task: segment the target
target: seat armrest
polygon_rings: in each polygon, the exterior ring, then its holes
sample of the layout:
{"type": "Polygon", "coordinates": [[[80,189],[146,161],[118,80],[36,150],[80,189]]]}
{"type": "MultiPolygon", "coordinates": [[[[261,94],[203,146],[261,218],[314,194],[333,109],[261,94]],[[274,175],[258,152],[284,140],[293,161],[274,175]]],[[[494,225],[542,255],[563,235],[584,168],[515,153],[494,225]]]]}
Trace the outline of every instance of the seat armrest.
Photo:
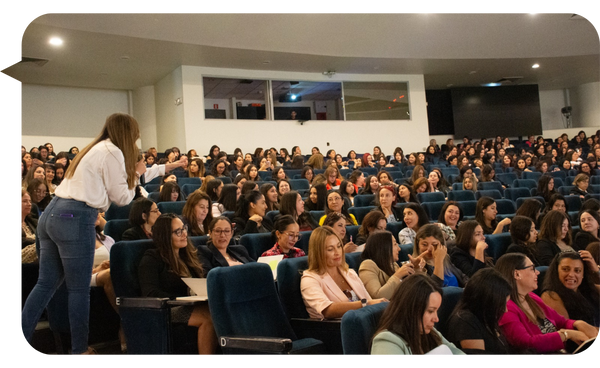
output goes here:
{"type": "Polygon", "coordinates": [[[231,353],[237,351],[240,353],[256,352],[257,353],[286,353],[292,350],[293,344],[291,339],[285,338],[252,337],[244,337],[222,336],[220,339],[220,346],[225,349],[232,349],[231,353]]]}
{"type": "Polygon", "coordinates": [[[337,319],[323,320],[311,318],[291,318],[290,323],[298,338],[311,338],[319,340],[323,342],[326,350],[326,354],[342,354],[343,352],[341,341],[341,319],[337,319]]]}
{"type": "Polygon", "coordinates": [[[117,306],[127,308],[135,308],[158,309],[163,309],[168,307],[167,302],[170,300],[167,298],[143,297],[117,297],[116,302],[117,306]]]}

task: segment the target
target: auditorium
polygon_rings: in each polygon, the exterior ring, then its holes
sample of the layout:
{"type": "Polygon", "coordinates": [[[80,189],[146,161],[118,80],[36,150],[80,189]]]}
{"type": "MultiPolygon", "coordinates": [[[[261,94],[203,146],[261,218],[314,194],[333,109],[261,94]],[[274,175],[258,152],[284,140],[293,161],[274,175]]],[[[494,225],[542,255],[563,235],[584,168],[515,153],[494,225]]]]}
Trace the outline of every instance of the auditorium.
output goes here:
{"type": "Polygon", "coordinates": [[[444,354],[577,354],[595,339],[600,323],[599,299],[600,126],[600,45],[595,25],[584,15],[569,13],[379,13],[375,14],[301,13],[122,13],[118,14],[48,13],[35,18],[23,31],[21,57],[2,66],[7,91],[20,95],[22,159],[22,270],[22,317],[23,343],[44,354],[167,355],[299,354],[320,355],[444,354]],[[72,251],[72,244],[85,244],[90,251],[72,251]],[[568,264],[578,276],[564,276],[568,264]]]}

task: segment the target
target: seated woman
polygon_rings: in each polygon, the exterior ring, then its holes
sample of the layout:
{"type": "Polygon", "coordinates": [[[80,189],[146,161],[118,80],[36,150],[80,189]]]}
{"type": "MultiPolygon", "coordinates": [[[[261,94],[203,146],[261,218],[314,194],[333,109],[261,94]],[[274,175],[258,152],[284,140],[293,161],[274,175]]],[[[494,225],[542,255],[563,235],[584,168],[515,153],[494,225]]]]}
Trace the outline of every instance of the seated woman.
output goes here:
{"type": "Polygon", "coordinates": [[[538,200],[534,198],[528,198],[523,201],[520,207],[516,210],[515,216],[522,216],[530,218],[534,222],[534,226],[539,229],[539,219],[541,212],[542,207],[542,203],[538,200]]]}
{"type": "Polygon", "coordinates": [[[358,231],[358,234],[354,244],[361,245],[365,244],[369,237],[374,231],[378,230],[385,231],[387,222],[385,216],[381,211],[377,210],[373,210],[365,215],[358,231]]]}
{"type": "Polygon", "coordinates": [[[182,221],[187,225],[190,236],[203,236],[208,234],[208,226],[213,218],[211,208],[212,206],[210,198],[206,193],[198,191],[194,191],[187,199],[182,212],[182,221]]]}
{"type": "Polygon", "coordinates": [[[353,215],[349,213],[345,203],[339,191],[335,190],[329,190],[326,196],[326,202],[325,213],[318,222],[322,226],[324,221],[328,214],[332,212],[336,213],[340,213],[344,215],[347,225],[358,225],[356,219],[353,215]]]}
{"type": "Polygon", "coordinates": [[[344,200],[348,201],[349,202],[349,206],[353,206],[354,204],[354,197],[358,194],[357,191],[356,186],[349,181],[345,180],[343,180],[340,185],[340,192],[344,198],[344,200]]]}
{"type": "Polygon", "coordinates": [[[276,187],[278,195],[278,200],[280,200],[283,195],[291,190],[291,185],[288,179],[281,179],[276,183],[276,187]]]}
{"type": "Polygon", "coordinates": [[[442,208],[438,220],[439,224],[447,225],[442,229],[446,231],[450,230],[448,234],[445,234],[448,241],[455,240],[459,225],[462,223],[463,216],[463,212],[459,203],[455,201],[446,201],[442,208]]]}
{"type": "Polygon", "coordinates": [[[493,267],[493,260],[489,257],[487,257],[486,250],[488,247],[481,226],[475,220],[468,220],[463,222],[457,232],[455,245],[450,252],[450,257],[453,264],[469,277],[473,276],[478,271],[486,267],[493,267]]]}
{"type": "Polygon", "coordinates": [[[380,303],[386,299],[372,299],[355,271],[349,268],[346,263],[341,239],[336,234],[332,228],[324,226],[314,230],[309,240],[308,269],[304,271],[301,280],[301,289],[302,297],[308,313],[311,318],[326,319],[341,318],[347,311],[361,308],[365,306],[380,303]]]}
{"type": "Polygon", "coordinates": [[[221,177],[230,177],[230,174],[228,169],[229,165],[226,159],[218,159],[211,164],[211,168],[210,173],[212,175],[216,178],[221,177]]]}
{"type": "Polygon", "coordinates": [[[507,249],[505,253],[510,253],[517,252],[525,255],[538,267],[540,265],[536,257],[536,245],[538,232],[535,227],[535,223],[530,218],[522,216],[515,216],[511,222],[509,231],[512,239],[512,244],[507,249]]]}
{"type": "Polygon", "coordinates": [[[404,183],[398,186],[398,203],[419,203],[414,192],[414,191],[411,186],[405,183],[404,183]]]}
{"type": "Polygon", "coordinates": [[[426,172],[423,166],[419,164],[417,164],[414,168],[410,178],[404,182],[411,185],[412,185],[414,188],[416,183],[419,178],[425,178],[426,180],[426,172]]]}
{"type": "Polygon", "coordinates": [[[33,179],[38,179],[45,182],[45,169],[43,165],[42,164],[38,165],[34,163],[25,176],[25,177],[22,183],[22,187],[26,189],[29,185],[33,179]]]}
{"type": "Polygon", "coordinates": [[[369,294],[373,298],[383,298],[390,299],[402,281],[408,276],[414,274],[414,267],[412,263],[407,262],[400,268],[397,263],[400,249],[392,234],[388,231],[381,231],[377,230],[371,234],[367,240],[364,250],[361,255],[361,261],[359,269],[359,276],[369,294]]]}
{"type": "Polygon", "coordinates": [[[441,176],[441,172],[437,170],[432,170],[429,174],[427,179],[430,187],[429,190],[431,192],[440,192],[444,194],[444,196],[447,196],[447,192],[451,189],[444,185],[443,177],[441,176]]]}
{"type": "MultiPolygon", "coordinates": [[[[172,182],[177,182],[177,176],[173,174],[169,173],[167,173],[161,177],[161,184],[159,188],[159,191],[162,191],[162,189],[165,183],[172,182]]],[[[166,170],[166,165],[162,164],[159,165],[164,165],[166,170]]]]}
{"type": "Polygon", "coordinates": [[[579,222],[581,230],[577,233],[573,242],[573,249],[578,251],[585,250],[590,243],[597,242],[600,240],[600,216],[599,212],[589,209],[587,209],[579,212],[579,222]]]}
{"type": "Polygon", "coordinates": [[[400,244],[414,244],[414,240],[417,233],[421,227],[429,223],[429,218],[426,213],[424,209],[418,204],[414,203],[409,203],[404,207],[403,214],[403,221],[406,227],[399,232],[398,237],[400,244]]]}
{"type": "Polygon", "coordinates": [[[245,171],[245,175],[248,181],[260,181],[260,176],[259,176],[257,167],[253,164],[249,164],[248,166],[247,164],[245,171]]]}
{"type": "Polygon", "coordinates": [[[571,246],[571,228],[567,214],[552,209],[543,219],[538,236],[538,241],[535,248],[535,257],[541,266],[548,266],[557,253],[567,250],[574,250],[571,246]]]}
{"type": "Polygon", "coordinates": [[[600,326],[600,298],[598,285],[594,284],[593,270],[599,269],[592,257],[584,258],[576,252],[562,252],[554,258],[547,271],[544,281],[543,292],[541,296],[544,303],[564,317],[568,319],[582,320],[595,327],[600,326]]]}
{"type": "Polygon", "coordinates": [[[491,197],[483,196],[477,201],[476,209],[475,220],[481,225],[485,235],[494,234],[498,234],[504,232],[504,227],[510,225],[511,219],[507,217],[498,222],[496,217],[497,213],[496,204],[495,200],[491,197]]]}
{"type": "Polygon", "coordinates": [[[38,256],[36,250],[36,230],[38,221],[31,216],[32,203],[30,195],[26,190],[22,188],[22,259],[22,263],[31,263],[38,262],[38,256]]]}
{"type": "Polygon", "coordinates": [[[396,186],[391,175],[386,170],[382,169],[378,172],[377,177],[380,184],[381,185],[387,185],[396,186]]]}
{"type": "Polygon", "coordinates": [[[327,198],[326,200],[327,194],[326,186],[323,182],[322,184],[317,184],[313,185],[310,189],[308,198],[305,201],[305,209],[308,211],[324,211],[325,209],[327,198]]]}
{"type": "Polygon", "coordinates": [[[129,223],[131,227],[124,232],[121,237],[121,240],[129,240],[152,239],[152,228],[156,220],[161,214],[156,204],[152,201],[144,197],[141,197],[133,201],[129,215],[129,223]]]}
{"type": "Polygon", "coordinates": [[[55,174],[55,168],[53,164],[50,164],[46,163],[45,165],[44,163],[45,174],[45,178],[49,191],[49,193],[52,197],[54,194],[54,190],[55,190],[57,186],[54,182],[55,174]]]}
{"type": "Polygon", "coordinates": [[[234,236],[240,236],[249,233],[265,233],[273,231],[273,224],[269,219],[265,217],[266,211],[266,205],[264,196],[259,191],[252,191],[240,197],[236,211],[232,222],[236,224],[234,236]]]}
{"type": "Polygon", "coordinates": [[[357,245],[350,239],[349,241],[346,232],[347,219],[344,214],[334,212],[327,214],[324,222],[322,226],[327,226],[332,228],[333,230],[343,243],[344,253],[351,253],[357,251],[357,245]]]}
{"type": "Polygon", "coordinates": [[[590,177],[585,174],[578,174],[573,180],[573,187],[568,194],[573,195],[577,195],[581,198],[584,198],[588,194],[592,192],[589,186],[590,177]]]}
{"type": "Polygon", "coordinates": [[[281,216],[290,215],[297,223],[299,227],[299,231],[309,231],[315,229],[318,225],[314,218],[310,215],[309,211],[305,211],[305,206],[301,196],[297,191],[290,191],[282,196],[279,210],[281,216]]]}
{"type": "Polygon", "coordinates": [[[285,179],[289,180],[289,178],[282,167],[277,167],[272,170],[272,175],[271,180],[277,182],[280,180],[285,179]]]}
{"type": "Polygon", "coordinates": [[[462,182],[462,190],[469,190],[473,192],[477,192],[477,180],[472,176],[468,176],[464,178],[462,182]]]}
{"type": "Polygon", "coordinates": [[[328,190],[335,189],[333,190],[339,189],[340,183],[341,185],[342,178],[337,167],[333,166],[328,166],[325,170],[324,174],[326,178],[326,186],[327,190],[328,190]]]}
{"type": "Polygon", "coordinates": [[[312,167],[308,166],[304,166],[302,169],[301,174],[301,178],[305,179],[309,182],[309,186],[312,187],[312,182],[315,175],[314,176],[314,171],[312,167]]]}
{"type": "Polygon", "coordinates": [[[231,221],[227,217],[221,216],[213,219],[209,225],[208,231],[209,235],[209,240],[206,246],[201,245],[198,249],[199,253],[199,259],[206,273],[216,267],[225,267],[239,265],[255,261],[249,255],[245,247],[241,245],[230,244],[233,234],[233,226],[231,221]]]}
{"type": "Polygon", "coordinates": [[[302,257],[306,255],[303,250],[294,246],[301,237],[298,225],[292,216],[288,215],[281,216],[275,221],[273,235],[277,239],[275,245],[270,249],[264,252],[261,256],[267,256],[284,255],[284,258],[289,258],[302,257]]]}
{"type": "Polygon", "coordinates": [[[375,199],[377,208],[376,209],[382,212],[385,216],[387,222],[397,222],[402,221],[403,216],[399,209],[395,208],[396,200],[396,190],[394,186],[390,185],[382,185],[375,199]]]}
{"type": "Polygon", "coordinates": [[[536,195],[543,197],[545,202],[548,203],[550,199],[553,194],[557,193],[554,186],[554,178],[550,175],[543,175],[538,179],[537,191],[536,195]]]}
{"type": "Polygon", "coordinates": [[[491,182],[495,181],[501,183],[503,188],[505,188],[508,186],[504,183],[503,183],[495,177],[495,171],[491,164],[484,164],[481,170],[481,178],[480,182],[491,182]]]}
{"type": "Polygon", "coordinates": [[[279,210],[279,196],[277,192],[277,187],[270,183],[265,183],[260,186],[260,190],[261,194],[265,197],[265,203],[267,207],[266,212],[279,210]]]}
{"type": "Polygon", "coordinates": [[[417,271],[424,271],[433,278],[435,282],[441,286],[453,286],[464,287],[468,280],[468,276],[466,275],[452,263],[448,255],[443,233],[439,227],[434,224],[428,224],[421,227],[415,236],[413,256],[409,257],[414,265],[417,271]]]}
{"type": "Polygon", "coordinates": [[[510,346],[521,352],[549,353],[563,350],[568,339],[578,344],[598,335],[598,330],[584,321],[566,319],[544,303],[533,291],[538,287],[537,280],[539,272],[531,260],[521,253],[510,253],[502,256],[498,259],[495,269],[507,279],[511,285],[511,293],[506,307],[506,311],[499,321],[499,325],[510,346]]]}
{"type": "Polygon", "coordinates": [[[407,355],[428,353],[441,345],[445,345],[445,351],[449,351],[453,354],[459,355],[464,353],[453,344],[445,339],[434,327],[435,323],[439,321],[437,313],[442,303],[442,289],[426,275],[416,274],[409,277],[399,286],[382,315],[371,346],[371,354],[376,355],[382,354],[407,355]]]}
{"type": "Polygon", "coordinates": [[[417,194],[419,193],[430,192],[431,190],[431,186],[427,178],[417,178],[412,187],[414,192],[417,194]]]}
{"type": "Polygon", "coordinates": [[[375,194],[378,192],[380,185],[379,180],[378,182],[377,176],[373,175],[369,175],[365,180],[365,187],[358,193],[361,194],[375,194]]]}
{"type": "Polygon", "coordinates": [[[197,158],[190,158],[190,162],[188,166],[188,177],[195,177],[199,178],[204,179],[206,172],[205,166],[203,161],[201,159],[197,158]]]}
{"type": "Polygon", "coordinates": [[[159,197],[159,202],[168,202],[185,201],[184,195],[179,186],[176,182],[167,182],[162,186],[159,197]]]}
{"type": "Polygon", "coordinates": [[[225,211],[234,212],[236,209],[237,201],[241,193],[241,189],[235,184],[225,184],[220,192],[219,197],[217,201],[212,203],[212,216],[215,217],[221,216],[225,211]]]}
{"type": "Polygon", "coordinates": [[[506,310],[506,301],[511,292],[511,286],[505,278],[493,268],[486,268],[475,273],[465,287],[460,300],[456,306],[448,322],[449,339],[468,354],[510,354],[511,350],[499,326],[498,322],[506,310]]]}
{"type": "Polygon", "coordinates": [[[39,218],[51,199],[51,198],[48,192],[48,187],[45,179],[32,179],[29,183],[26,189],[30,196],[32,203],[37,207],[37,213],[33,213],[32,216],[37,219],[39,218]]]}
{"type": "MultiPolygon", "coordinates": [[[[187,232],[187,228],[175,214],[164,214],[157,219],[153,231],[153,236],[155,248],[147,250],[139,264],[138,275],[142,296],[170,298],[188,295],[188,288],[181,278],[186,277],[205,277],[207,271],[202,266],[197,257],[196,248],[190,243],[187,232]]],[[[177,323],[185,323],[189,326],[198,326],[198,350],[200,354],[212,354],[216,352],[217,346],[217,339],[207,302],[199,304],[178,306],[171,308],[171,321],[177,323]]]]}
{"type": "MultiPolygon", "coordinates": [[[[209,196],[213,204],[214,203],[218,203],[219,198],[221,194],[221,192],[224,186],[224,183],[219,179],[213,178],[213,179],[207,182],[205,193],[209,196]]],[[[208,180],[208,175],[206,179],[208,180]]]]}

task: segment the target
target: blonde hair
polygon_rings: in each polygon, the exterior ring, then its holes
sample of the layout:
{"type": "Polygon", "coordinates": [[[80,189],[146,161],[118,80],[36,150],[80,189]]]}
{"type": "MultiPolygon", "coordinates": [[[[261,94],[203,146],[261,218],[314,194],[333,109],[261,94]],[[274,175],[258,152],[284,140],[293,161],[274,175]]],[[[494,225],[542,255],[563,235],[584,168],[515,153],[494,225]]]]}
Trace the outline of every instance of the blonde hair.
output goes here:
{"type": "Polygon", "coordinates": [[[125,168],[127,175],[127,181],[129,189],[134,189],[137,179],[135,168],[138,161],[139,151],[136,142],[140,136],[138,123],[134,118],[127,114],[121,113],[115,113],[108,117],[100,134],[77,154],[69,166],[64,176],[66,178],[71,178],[74,174],[83,157],[89,152],[91,148],[103,140],[110,139],[113,144],[120,149],[124,157],[125,168]]]}
{"type": "MultiPolygon", "coordinates": [[[[340,245],[343,246],[343,242],[331,227],[327,226],[321,226],[312,231],[309,242],[308,263],[309,266],[308,271],[314,272],[320,275],[324,274],[327,269],[327,256],[326,239],[330,236],[335,236],[338,240],[340,245]]],[[[340,267],[343,271],[348,271],[348,266],[345,260],[345,256],[342,254],[342,263],[340,267]]]]}

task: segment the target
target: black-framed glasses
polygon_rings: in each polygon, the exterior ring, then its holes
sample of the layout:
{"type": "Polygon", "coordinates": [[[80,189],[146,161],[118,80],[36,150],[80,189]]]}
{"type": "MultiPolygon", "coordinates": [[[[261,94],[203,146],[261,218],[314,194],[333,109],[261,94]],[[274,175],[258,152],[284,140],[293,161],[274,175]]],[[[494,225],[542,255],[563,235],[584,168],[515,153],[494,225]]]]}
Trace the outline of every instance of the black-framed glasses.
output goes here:
{"type": "Polygon", "coordinates": [[[187,236],[188,226],[186,225],[182,225],[184,226],[180,228],[173,231],[171,232],[174,234],[179,237],[181,237],[183,235],[184,231],[187,236]]]}
{"type": "Polygon", "coordinates": [[[530,269],[535,272],[535,264],[531,264],[532,265],[524,267],[522,268],[517,269],[519,270],[525,270],[530,269]]]}
{"type": "Polygon", "coordinates": [[[232,231],[231,229],[213,229],[212,231],[215,235],[220,236],[222,234],[229,235],[233,232],[232,231]]]}

